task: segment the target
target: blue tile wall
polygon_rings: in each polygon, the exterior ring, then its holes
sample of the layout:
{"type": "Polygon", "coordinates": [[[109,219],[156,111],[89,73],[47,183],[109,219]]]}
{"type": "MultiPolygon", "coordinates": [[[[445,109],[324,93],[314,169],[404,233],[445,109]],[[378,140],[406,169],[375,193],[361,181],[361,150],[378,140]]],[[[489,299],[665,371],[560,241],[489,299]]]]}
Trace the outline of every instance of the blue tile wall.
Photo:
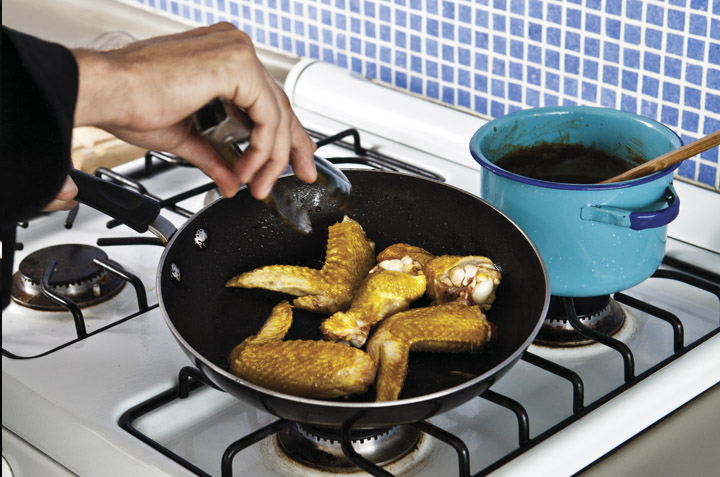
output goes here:
{"type": "MultiPolygon", "coordinates": [[[[497,117],[519,109],[543,106],[577,104],[595,105],[631,111],[663,122],[688,142],[720,128],[720,0],[478,0],[474,1],[428,0],[118,0],[197,24],[230,21],[245,31],[258,43],[297,55],[328,61],[383,83],[485,116],[497,117]]],[[[681,164],[677,176],[720,192],[719,151],[715,148],[681,164]]]]}

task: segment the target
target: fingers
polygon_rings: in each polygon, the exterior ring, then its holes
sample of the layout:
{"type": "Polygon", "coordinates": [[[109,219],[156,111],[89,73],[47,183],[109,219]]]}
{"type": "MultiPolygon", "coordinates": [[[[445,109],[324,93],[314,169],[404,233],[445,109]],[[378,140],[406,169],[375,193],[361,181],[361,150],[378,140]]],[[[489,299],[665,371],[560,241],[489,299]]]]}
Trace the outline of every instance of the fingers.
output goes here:
{"type": "Polygon", "coordinates": [[[215,182],[223,196],[229,198],[234,196],[243,183],[238,177],[203,138],[197,132],[192,131],[188,137],[181,145],[169,152],[176,154],[181,157],[186,158],[201,170],[215,182]]]}
{"type": "Polygon", "coordinates": [[[237,169],[240,180],[249,184],[252,195],[257,198],[264,198],[270,191],[274,183],[291,162],[298,177],[305,182],[313,182],[316,178],[313,154],[315,147],[314,143],[304,130],[294,113],[287,97],[267,71],[263,69],[262,79],[265,87],[260,89],[260,94],[252,104],[246,107],[249,115],[255,124],[242,160],[237,169]]]}
{"type": "Polygon", "coordinates": [[[298,177],[305,182],[313,182],[316,177],[313,155],[315,145],[302,128],[290,105],[288,98],[260,61],[249,36],[229,23],[220,23],[177,34],[141,41],[120,49],[100,54],[77,52],[81,81],[80,95],[76,109],[75,121],[101,127],[133,144],[143,147],[168,151],[179,155],[196,165],[217,182],[223,194],[229,197],[235,194],[240,183],[247,183],[254,198],[264,198],[290,162],[298,177]],[[233,171],[206,145],[195,131],[188,132],[189,117],[204,104],[218,96],[226,98],[247,111],[254,124],[248,146],[233,171]],[[100,112],[97,104],[105,105],[100,112]]]}
{"type": "Polygon", "coordinates": [[[41,210],[44,212],[48,212],[60,210],[71,210],[77,203],[74,199],[78,192],[78,188],[70,176],[67,176],[65,181],[61,189],[58,193],[54,200],[47,205],[41,210]]]}
{"type": "Polygon", "coordinates": [[[297,118],[293,116],[292,135],[293,136],[290,160],[295,175],[301,180],[307,183],[313,183],[317,178],[317,172],[314,160],[314,153],[317,147],[313,140],[309,137],[297,118]]]}

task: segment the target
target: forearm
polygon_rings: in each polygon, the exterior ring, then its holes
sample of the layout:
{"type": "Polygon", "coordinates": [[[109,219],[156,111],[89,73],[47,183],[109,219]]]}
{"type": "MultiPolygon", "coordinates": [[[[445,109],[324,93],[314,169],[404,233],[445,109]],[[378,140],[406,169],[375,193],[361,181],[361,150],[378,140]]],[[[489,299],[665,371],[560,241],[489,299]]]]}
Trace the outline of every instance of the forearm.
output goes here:
{"type": "Polygon", "coordinates": [[[77,63],[79,76],[78,93],[74,115],[74,126],[93,126],[102,127],[125,126],[129,123],[125,109],[127,105],[118,100],[118,92],[126,90],[130,87],[126,75],[119,71],[115,71],[113,64],[104,53],[85,50],[72,50],[77,63]]]}

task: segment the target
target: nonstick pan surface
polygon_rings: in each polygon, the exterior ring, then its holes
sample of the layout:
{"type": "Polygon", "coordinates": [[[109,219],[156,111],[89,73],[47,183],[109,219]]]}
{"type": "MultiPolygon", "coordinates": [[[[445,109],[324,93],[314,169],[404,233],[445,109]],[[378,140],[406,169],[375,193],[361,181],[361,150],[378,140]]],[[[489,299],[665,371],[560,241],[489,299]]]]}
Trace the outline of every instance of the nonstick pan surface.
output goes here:
{"type": "MultiPolygon", "coordinates": [[[[228,371],[227,356],[234,346],[258,331],[277,302],[294,297],[264,290],[225,288],[225,281],[237,274],[269,264],[291,264],[319,268],[323,262],[329,226],[343,219],[344,212],[332,203],[319,186],[304,184],[293,177],[281,178],[282,184],[293,188],[310,215],[315,233],[305,237],[287,228],[245,189],[231,199],[220,199],[200,211],[175,234],[163,254],[158,272],[159,302],[171,331],[195,365],[222,389],[270,413],[294,421],[325,426],[382,427],[417,421],[458,406],[483,392],[512,366],[535,337],[545,316],[550,298],[547,272],[536,248],[522,231],[501,212],[480,199],[448,185],[396,172],[344,171],[353,185],[354,217],[375,244],[376,254],[393,243],[404,242],[424,248],[434,254],[485,255],[494,260],[504,276],[497,292],[497,298],[487,316],[497,329],[496,338],[483,350],[473,354],[411,353],[408,375],[399,401],[375,403],[374,390],[348,399],[329,400],[307,399],[275,392],[236,377],[228,371]]],[[[325,316],[294,309],[294,323],[285,339],[323,339],[319,327],[325,316]]],[[[429,304],[421,300],[415,307],[429,304]]]]}

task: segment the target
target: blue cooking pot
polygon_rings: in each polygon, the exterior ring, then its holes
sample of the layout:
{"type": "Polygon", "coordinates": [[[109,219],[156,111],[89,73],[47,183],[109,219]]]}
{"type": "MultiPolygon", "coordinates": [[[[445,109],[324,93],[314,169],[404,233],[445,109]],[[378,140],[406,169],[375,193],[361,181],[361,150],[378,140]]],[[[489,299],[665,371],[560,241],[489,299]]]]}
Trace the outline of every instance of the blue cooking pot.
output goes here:
{"type": "Polygon", "coordinates": [[[681,146],[679,137],[662,124],[641,116],[611,109],[579,106],[562,106],[519,111],[490,121],[473,135],[470,144],[471,154],[481,166],[481,197],[504,212],[526,232],[537,246],[547,266],[552,295],[578,297],[609,294],[632,287],[652,275],[664,258],[667,226],[679,213],[679,200],[672,185],[673,172],[677,165],[638,179],[610,184],[585,184],[554,182],[526,177],[498,167],[495,163],[505,155],[521,148],[543,145],[582,145],[623,157],[632,157],[635,162],[644,162],[681,146]]]}

